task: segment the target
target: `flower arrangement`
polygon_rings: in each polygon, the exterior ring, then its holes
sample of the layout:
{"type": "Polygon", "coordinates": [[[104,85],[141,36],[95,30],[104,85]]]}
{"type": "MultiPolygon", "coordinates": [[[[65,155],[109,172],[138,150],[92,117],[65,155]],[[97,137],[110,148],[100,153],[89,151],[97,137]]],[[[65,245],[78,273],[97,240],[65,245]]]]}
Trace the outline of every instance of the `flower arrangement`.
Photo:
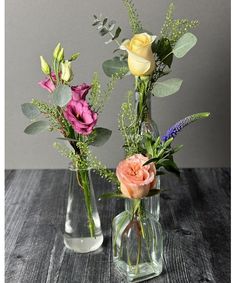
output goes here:
{"type": "Polygon", "coordinates": [[[104,43],[108,44],[114,42],[119,46],[114,52],[119,54],[103,63],[103,70],[109,78],[122,69],[125,75],[131,75],[134,79],[134,91],[129,91],[127,101],[122,104],[118,122],[120,131],[123,137],[126,158],[119,163],[116,169],[116,173],[119,183],[117,190],[103,195],[104,198],[116,197],[129,199],[131,203],[129,210],[118,215],[113,222],[113,258],[119,271],[125,275],[132,282],[141,278],[152,278],[154,272],[157,276],[161,271],[162,267],[161,256],[162,243],[160,230],[157,220],[153,219],[145,207],[144,202],[145,198],[150,197],[160,193],[157,183],[157,178],[168,171],[180,175],[179,169],[174,160],[174,155],[183,147],[182,145],[174,146],[172,144],[177,134],[186,126],[197,120],[208,117],[210,113],[204,112],[190,115],[182,119],[167,130],[164,135],[160,135],[156,125],[150,116],[151,106],[151,97],[167,97],[179,91],[183,81],[178,78],[172,78],[165,80],[159,80],[171,73],[171,68],[175,57],[179,59],[185,56],[197,43],[197,37],[189,31],[196,27],[199,22],[195,20],[179,19],[173,19],[174,3],[170,4],[167,11],[165,21],[159,35],[147,32],[140,21],[138,13],[132,0],[123,0],[124,5],[128,12],[130,26],[132,33],[131,37],[120,42],[119,40],[122,30],[114,20],[108,21],[108,18],[94,16],[93,26],[97,27],[100,35],[111,37],[104,43]]]}
{"type": "Polygon", "coordinates": [[[101,85],[97,73],[95,73],[90,84],[84,83],[77,85],[72,85],[73,76],[72,63],[79,57],[79,53],[75,53],[67,61],[64,57],[64,50],[59,42],[53,53],[52,68],[42,56],[40,56],[41,66],[41,70],[46,77],[39,82],[39,86],[46,90],[49,94],[47,102],[36,99],[32,99],[31,103],[26,103],[22,104],[22,111],[26,117],[30,119],[32,123],[24,129],[25,134],[35,134],[47,130],[51,132],[56,131],[60,133],[58,140],[62,140],[67,143],[69,147],[58,142],[54,143],[54,147],[62,154],[71,160],[72,166],[76,171],[78,183],[82,187],[85,198],[88,220],[88,226],[90,231],[90,235],[94,237],[95,229],[94,222],[92,216],[91,198],[88,174],[88,170],[92,168],[96,170],[109,181],[116,181],[114,173],[107,169],[91,152],[90,146],[101,146],[110,138],[112,131],[108,129],[97,126],[98,120],[106,102],[110,95],[116,81],[119,77],[119,74],[114,75],[108,83],[105,90],[101,90],[101,85]],[[47,119],[39,119],[40,115],[47,119]]]}

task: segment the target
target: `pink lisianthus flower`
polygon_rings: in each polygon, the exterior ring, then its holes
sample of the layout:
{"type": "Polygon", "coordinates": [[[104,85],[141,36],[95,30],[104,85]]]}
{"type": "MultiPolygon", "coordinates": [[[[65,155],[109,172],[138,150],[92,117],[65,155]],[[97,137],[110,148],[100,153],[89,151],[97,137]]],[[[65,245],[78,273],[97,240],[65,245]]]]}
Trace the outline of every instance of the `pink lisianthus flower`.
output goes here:
{"type": "MultiPolygon", "coordinates": [[[[38,83],[41,87],[45,89],[51,93],[55,90],[55,85],[51,80],[49,77],[47,77],[43,80],[42,80],[38,83]]],[[[56,74],[55,76],[54,72],[51,73],[52,80],[56,83],[56,74]]]]}
{"type": "Polygon", "coordinates": [[[148,195],[149,191],[155,188],[156,184],[156,169],[154,163],[149,164],[144,166],[142,165],[149,159],[141,154],[136,154],[126,159],[121,161],[118,165],[116,169],[116,174],[118,179],[120,183],[121,192],[125,197],[135,199],[139,199],[143,198],[148,195]]]}
{"type": "Polygon", "coordinates": [[[93,112],[88,103],[84,100],[74,101],[76,100],[71,99],[69,103],[67,105],[64,112],[64,116],[69,122],[72,126],[75,131],[76,132],[83,135],[89,135],[93,130],[97,122],[98,116],[96,112],[93,112]]]}
{"type": "Polygon", "coordinates": [[[86,96],[91,88],[91,85],[89,85],[85,83],[83,83],[83,84],[75,86],[73,86],[71,87],[72,93],[72,98],[74,101],[85,100],[86,96]]]}

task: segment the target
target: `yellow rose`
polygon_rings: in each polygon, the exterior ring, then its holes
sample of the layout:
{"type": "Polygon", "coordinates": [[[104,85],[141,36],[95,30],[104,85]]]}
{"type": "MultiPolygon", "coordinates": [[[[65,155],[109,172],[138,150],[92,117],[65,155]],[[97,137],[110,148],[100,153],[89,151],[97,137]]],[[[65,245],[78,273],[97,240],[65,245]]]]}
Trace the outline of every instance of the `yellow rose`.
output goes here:
{"type": "Polygon", "coordinates": [[[66,61],[63,63],[61,63],[61,79],[67,82],[71,81],[73,79],[73,75],[71,63],[72,62],[66,61]]]}
{"type": "Polygon", "coordinates": [[[131,40],[128,39],[123,42],[120,47],[121,50],[126,50],[128,53],[128,64],[130,72],[135,76],[142,76],[151,75],[153,72],[155,68],[155,60],[151,47],[152,44],[156,38],[156,36],[152,36],[146,33],[143,33],[139,34],[135,34],[131,40]]]}

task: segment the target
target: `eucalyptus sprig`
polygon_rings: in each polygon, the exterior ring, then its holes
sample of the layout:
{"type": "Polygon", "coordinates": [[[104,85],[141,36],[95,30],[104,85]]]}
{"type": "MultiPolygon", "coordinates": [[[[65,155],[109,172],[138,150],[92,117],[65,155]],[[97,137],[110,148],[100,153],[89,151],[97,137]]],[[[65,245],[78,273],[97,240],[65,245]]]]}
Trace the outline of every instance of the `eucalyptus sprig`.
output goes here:
{"type": "Polygon", "coordinates": [[[94,16],[94,20],[92,25],[96,27],[102,37],[106,35],[107,35],[111,38],[109,40],[105,41],[105,44],[108,44],[114,41],[118,46],[119,48],[120,44],[117,37],[119,37],[121,32],[121,28],[119,27],[120,26],[116,27],[116,21],[114,20],[108,20],[108,18],[101,15],[99,17],[95,15],[94,16]]]}

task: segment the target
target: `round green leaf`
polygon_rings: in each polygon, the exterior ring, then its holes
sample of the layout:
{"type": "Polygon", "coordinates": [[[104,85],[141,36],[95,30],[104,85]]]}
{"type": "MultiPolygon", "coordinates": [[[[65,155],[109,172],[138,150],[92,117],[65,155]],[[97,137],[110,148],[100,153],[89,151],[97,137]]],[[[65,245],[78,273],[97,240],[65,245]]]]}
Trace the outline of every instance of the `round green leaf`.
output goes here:
{"type": "Polygon", "coordinates": [[[55,104],[61,107],[64,107],[71,99],[72,94],[71,89],[69,86],[65,85],[59,85],[61,86],[57,87],[53,93],[53,97],[54,101],[55,104]]]}
{"type": "Polygon", "coordinates": [[[102,64],[103,70],[105,74],[109,77],[110,77],[115,74],[119,72],[120,70],[121,69],[126,67],[128,73],[128,65],[126,60],[121,60],[117,57],[112,58],[114,59],[107,60],[102,64]]]}
{"type": "Polygon", "coordinates": [[[108,129],[100,127],[94,129],[94,133],[95,137],[93,142],[91,143],[90,144],[90,145],[95,146],[101,146],[107,142],[110,137],[112,133],[112,131],[108,129]]]}
{"type": "Polygon", "coordinates": [[[182,84],[183,80],[176,78],[171,78],[173,79],[164,80],[166,81],[159,82],[155,84],[152,93],[153,91],[154,96],[161,97],[165,97],[173,94],[177,92],[180,88],[182,84]]]}
{"type": "Polygon", "coordinates": [[[190,33],[185,33],[176,43],[173,49],[173,50],[174,55],[178,58],[181,58],[188,53],[191,48],[194,47],[197,41],[197,37],[194,34],[190,33]]]}
{"type": "Polygon", "coordinates": [[[21,108],[23,113],[27,118],[32,119],[33,119],[40,115],[40,111],[31,103],[25,103],[21,105],[21,108]]]}
{"type": "Polygon", "coordinates": [[[33,123],[26,127],[24,131],[27,134],[31,134],[31,135],[39,133],[44,131],[48,129],[49,127],[49,125],[47,121],[37,121],[33,123]]]}

